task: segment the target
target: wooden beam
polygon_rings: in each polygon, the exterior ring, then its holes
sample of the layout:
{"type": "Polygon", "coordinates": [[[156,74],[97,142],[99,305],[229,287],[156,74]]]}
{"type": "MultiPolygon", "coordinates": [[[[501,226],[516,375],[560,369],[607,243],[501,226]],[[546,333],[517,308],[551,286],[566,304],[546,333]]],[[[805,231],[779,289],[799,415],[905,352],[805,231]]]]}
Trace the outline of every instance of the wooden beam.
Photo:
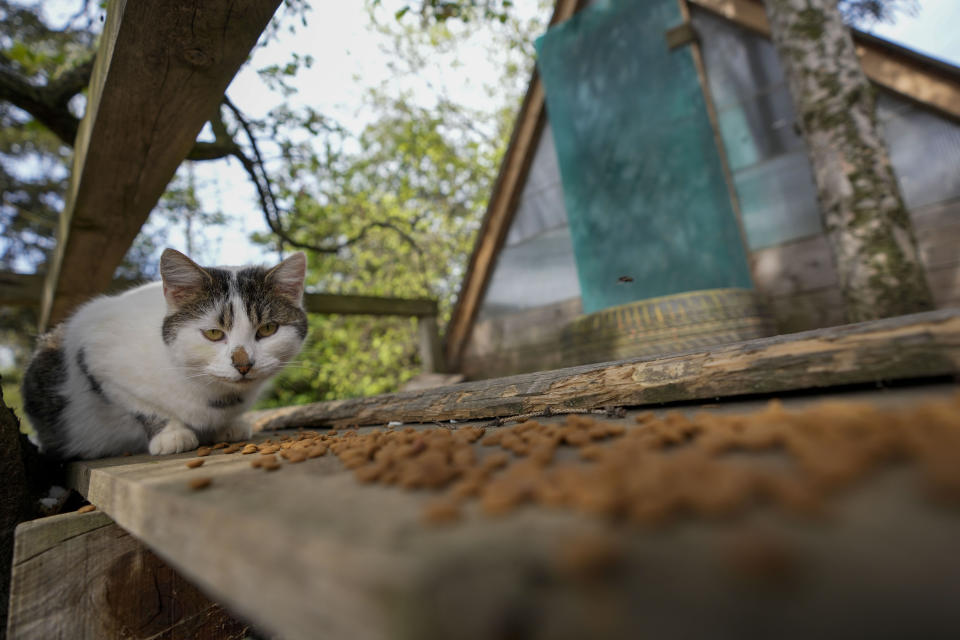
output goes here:
{"type": "Polygon", "coordinates": [[[418,318],[418,341],[423,373],[441,373],[445,371],[445,364],[443,358],[442,347],[439,336],[438,324],[436,316],[418,318]]]}
{"type": "MultiPolygon", "coordinates": [[[[458,297],[445,337],[445,357],[448,371],[457,371],[462,351],[465,345],[493,270],[496,256],[503,244],[511,222],[546,119],[543,85],[535,69],[516,120],[510,142],[501,165],[458,297]]],[[[550,24],[561,22],[573,15],[583,4],[583,0],[557,0],[550,24]]]]}
{"type": "MultiPolygon", "coordinates": [[[[437,301],[424,298],[417,299],[365,296],[307,293],[304,297],[304,304],[307,311],[313,313],[361,315],[389,315],[423,317],[435,317],[438,312],[437,301]]],[[[45,276],[41,274],[19,274],[0,271],[0,306],[34,306],[40,304],[45,276]]],[[[114,279],[105,292],[118,292],[139,284],[139,282],[125,279],[114,279]]]]}
{"type": "Polygon", "coordinates": [[[667,45],[671,50],[697,42],[697,35],[690,22],[684,22],[666,31],[665,37],[667,45]]]}
{"type": "Polygon", "coordinates": [[[412,299],[366,296],[307,293],[304,297],[304,305],[307,311],[311,313],[362,315],[388,315],[425,317],[436,316],[438,312],[437,301],[430,299],[412,299]]]}
{"type": "MultiPolygon", "coordinates": [[[[861,64],[867,77],[876,84],[926,106],[955,120],[960,120],[960,69],[937,60],[855,29],[851,29],[852,35],[861,64]]],[[[769,38],[770,30],[763,4],[758,0],[688,0],[690,4],[722,16],[743,27],[769,38]]]]}
{"type": "MultiPolygon", "coordinates": [[[[0,306],[23,307],[38,307],[41,303],[46,276],[42,273],[32,274],[22,274],[7,272],[0,272],[0,306]]],[[[144,282],[125,278],[115,278],[111,282],[103,293],[118,293],[144,282]]]]}
{"type": "Polygon", "coordinates": [[[27,522],[17,527],[11,584],[10,613],[7,637],[13,640],[48,640],[54,638],[93,640],[124,637],[157,640],[240,640],[247,636],[248,625],[236,621],[134,538],[115,524],[103,512],[81,513],[74,512],[27,522]]]}
{"type": "Polygon", "coordinates": [[[549,409],[636,406],[894,380],[958,374],[960,370],[960,309],[951,309],[754,340],[684,354],[637,358],[473,382],[442,388],[310,404],[247,414],[247,418],[259,429],[275,429],[331,425],[476,419],[517,415],[549,409]]]}
{"type": "Polygon", "coordinates": [[[44,281],[44,274],[22,274],[7,272],[0,272],[0,307],[34,307],[38,305],[42,296],[44,281]]]}
{"type": "Polygon", "coordinates": [[[86,110],[75,144],[70,184],[58,228],[56,248],[47,267],[40,319],[41,328],[58,323],[77,305],[108,288],[116,268],[205,123],[215,112],[227,87],[278,6],[281,0],[168,0],[149,2],[111,0],[92,76],[86,110]]]}

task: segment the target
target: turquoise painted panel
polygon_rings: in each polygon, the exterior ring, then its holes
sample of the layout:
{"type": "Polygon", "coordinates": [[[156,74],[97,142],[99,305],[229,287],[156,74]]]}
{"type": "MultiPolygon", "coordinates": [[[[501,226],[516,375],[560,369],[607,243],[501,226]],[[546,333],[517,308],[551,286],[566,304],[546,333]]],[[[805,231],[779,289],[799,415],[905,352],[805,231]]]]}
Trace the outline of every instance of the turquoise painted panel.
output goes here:
{"type": "Polygon", "coordinates": [[[745,252],[728,193],[690,49],[667,50],[664,33],[681,22],[676,0],[600,1],[550,30],[537,41],[538,66],[545,85],[548,114],[554,135],[585,313],[637,300],[693,290],[752,286],[745,252]]]}

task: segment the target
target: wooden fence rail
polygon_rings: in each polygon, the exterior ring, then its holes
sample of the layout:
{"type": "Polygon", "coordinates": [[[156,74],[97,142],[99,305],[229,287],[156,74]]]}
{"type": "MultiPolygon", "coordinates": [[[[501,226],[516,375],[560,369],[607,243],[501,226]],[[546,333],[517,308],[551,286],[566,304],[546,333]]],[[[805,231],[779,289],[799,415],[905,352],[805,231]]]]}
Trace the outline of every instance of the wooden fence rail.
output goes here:
{"type": "MultiPolygon", "coordinates": [[[[438,307],[436,300],[422,298],[410,299],[406,298],[308,293],[304,297],[304,307],[309,313],[353,315],[404,316],[417,318],[419,347],[424,373],[443,373],[443,360],[437,319],[438,307]]],[[[0,272],[0,307],[36,307],[41,304],[45,274],[22,274],[0,272]]],[[[131,280],[115,279],[107,290],[108,293],[123,290],[138,283],[131,280]]]]}

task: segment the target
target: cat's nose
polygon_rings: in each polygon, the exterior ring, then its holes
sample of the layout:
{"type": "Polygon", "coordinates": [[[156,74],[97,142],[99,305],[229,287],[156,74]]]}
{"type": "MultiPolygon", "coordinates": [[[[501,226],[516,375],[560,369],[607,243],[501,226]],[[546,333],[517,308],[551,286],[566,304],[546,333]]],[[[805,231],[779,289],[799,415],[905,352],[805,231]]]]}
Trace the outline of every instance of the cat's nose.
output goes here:
{"type": "Polygon", "coordinates": [[[238,347],[231,353],[231,361],[236,370],[242,375],[246,375],[252,368],[254,363],[246,351],[243,347],[238,347]]]}

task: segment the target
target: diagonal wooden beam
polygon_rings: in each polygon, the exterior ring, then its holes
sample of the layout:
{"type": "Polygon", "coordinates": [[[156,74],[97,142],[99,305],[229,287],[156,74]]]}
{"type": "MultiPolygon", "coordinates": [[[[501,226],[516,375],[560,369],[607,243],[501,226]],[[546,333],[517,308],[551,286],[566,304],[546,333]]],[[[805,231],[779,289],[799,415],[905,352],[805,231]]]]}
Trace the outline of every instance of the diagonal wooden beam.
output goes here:
{"type": "Polygon", "coordinates": [[[278,6],[281,0],[155,0],[148,2],[110,1],[91,82],[86,112],[76,139],[71,179],[57,233],[57,247],[47,267],[40,318],[41,330],[60,321],[77,305],[108,288],[116,268],[205,123],[215,112],[227,87],[278,6]]]}

